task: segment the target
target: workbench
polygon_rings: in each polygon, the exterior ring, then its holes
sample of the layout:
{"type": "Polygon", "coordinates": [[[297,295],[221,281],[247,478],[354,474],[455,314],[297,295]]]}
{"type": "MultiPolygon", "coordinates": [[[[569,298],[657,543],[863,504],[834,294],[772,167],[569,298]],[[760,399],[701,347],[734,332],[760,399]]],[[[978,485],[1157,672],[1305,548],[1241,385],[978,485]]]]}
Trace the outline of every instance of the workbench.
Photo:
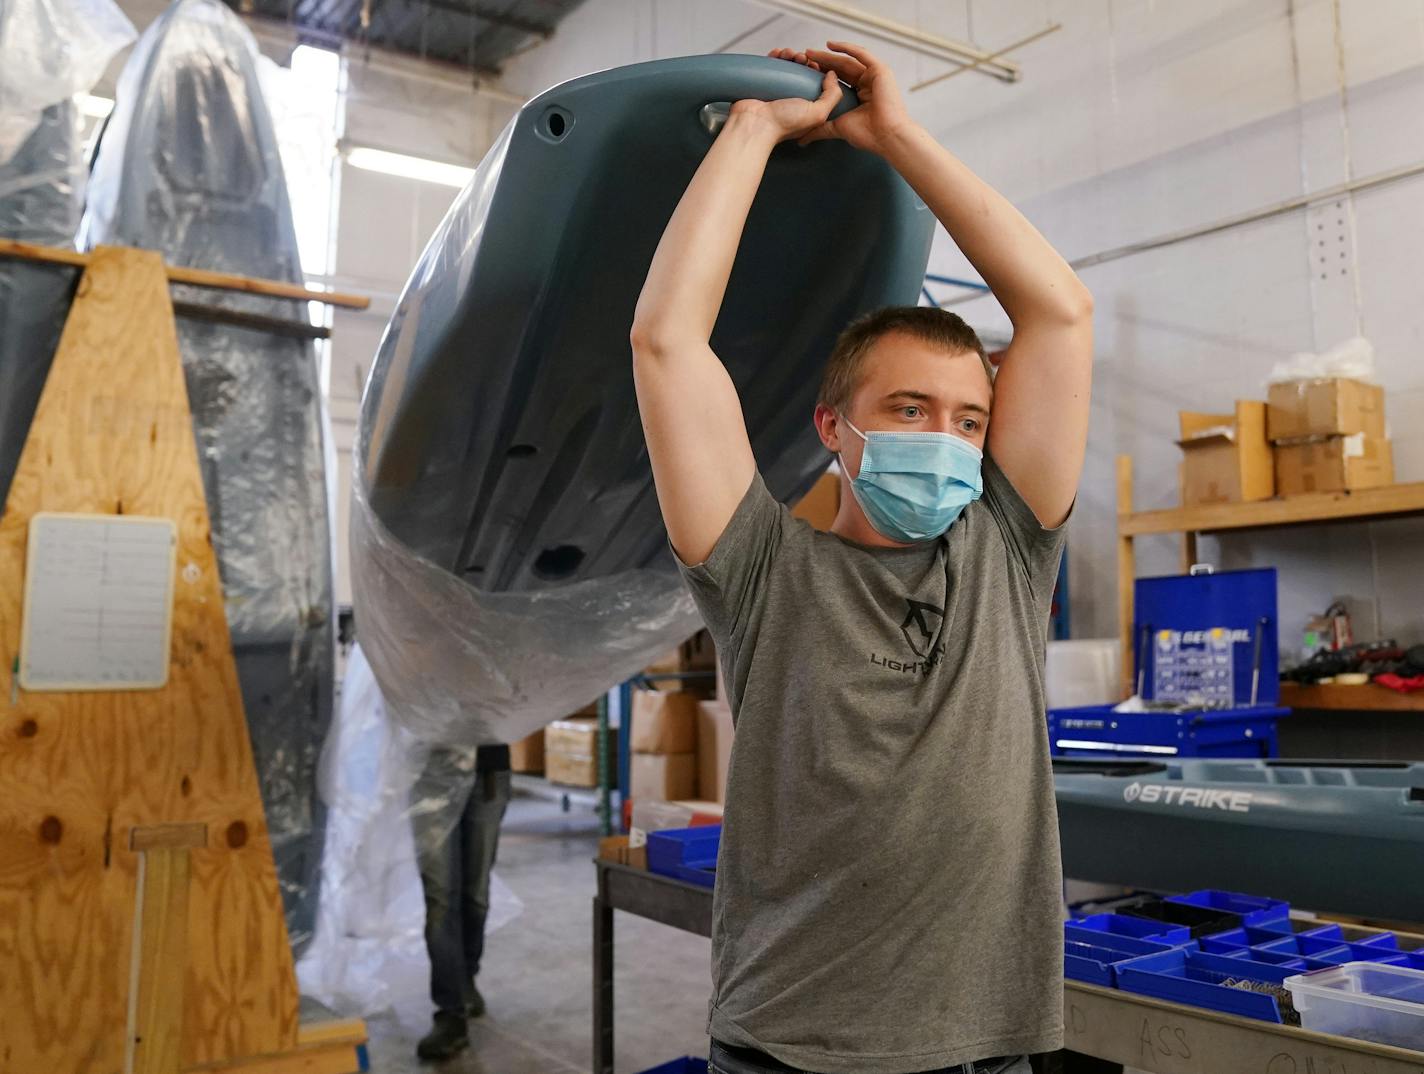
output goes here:
{"type": "MultiPolygon", "coordinates": [[[[1424,1053],[1243,1018],[1071,980],[1064,980],[1065,1071],[1075,1070],[1074,1057],[1085,1056],[1158,1074],[1424,1074],[1424,1053]]],[[[593,1074],[614,1074],[614,910],[631,913],[695,934],[711,937],[713,891],[646,871],[596,859],[598,888],[593,903],[593,1074]]]]}

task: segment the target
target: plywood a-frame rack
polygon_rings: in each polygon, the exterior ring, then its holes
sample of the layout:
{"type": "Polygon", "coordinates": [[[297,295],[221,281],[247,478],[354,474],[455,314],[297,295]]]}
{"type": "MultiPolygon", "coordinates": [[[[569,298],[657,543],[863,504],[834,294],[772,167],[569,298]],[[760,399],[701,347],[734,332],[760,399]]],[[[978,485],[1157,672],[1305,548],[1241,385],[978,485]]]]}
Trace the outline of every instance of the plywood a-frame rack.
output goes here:
{"type": "MultiPolygon", "coordinates": [[[[156,253],[110,246],[85,254],[14,250],[1,253],[83,264],[85,268],[0,520],[0,1074],[174,1074],[194,1070],[256,1074],[346,1074],[360,1069],[361,1022],[299,1025],[297,986],[224,611],[168,288],[173,273],[156,253]],[[163,517],[178,527],[170,669],[166,687],[142,691],[32,692],[21,689],[13,671],[20,641],[27,530],[40,511],[163,517]]],[[[252,291],[293,286],[210,274],[204,285],[252,291]]]]}

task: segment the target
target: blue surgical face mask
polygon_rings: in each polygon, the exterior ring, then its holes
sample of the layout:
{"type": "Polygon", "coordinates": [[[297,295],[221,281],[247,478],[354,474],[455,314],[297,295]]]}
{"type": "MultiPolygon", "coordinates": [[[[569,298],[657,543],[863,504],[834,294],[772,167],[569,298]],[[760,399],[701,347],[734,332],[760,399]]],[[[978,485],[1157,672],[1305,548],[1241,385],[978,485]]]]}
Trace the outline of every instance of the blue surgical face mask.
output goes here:
{"type": "Polygon", "coordinates": [[[968,505],[982,494],[982,452],[963,438],[949,433],[881,431],[863,433],[844,417],[845,424],[865,441],[859,472],[851,482],[852,491],[870,523],[883,536],[894,541],[908,543],[932,540],[944,533],[968,505]]]}

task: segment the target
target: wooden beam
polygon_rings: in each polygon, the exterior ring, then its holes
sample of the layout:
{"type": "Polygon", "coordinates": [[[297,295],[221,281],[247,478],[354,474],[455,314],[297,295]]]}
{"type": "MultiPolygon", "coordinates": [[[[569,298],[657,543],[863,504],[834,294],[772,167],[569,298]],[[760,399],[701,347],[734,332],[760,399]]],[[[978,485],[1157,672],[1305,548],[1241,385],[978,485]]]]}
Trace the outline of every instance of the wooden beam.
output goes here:
{"type": "MultiPolygon", "coordinates": [[[[234,291],[299,301],[312,301],[352,309],[367,309],[370,303],[369,297],[348,293],[318,290],[287,282],[164,264],[164,268],[169,282],[214,289],[234,291]]],[[[87,268],[94,254],[57,247],[35,244],[0,238],[0,256],[87,268]]]]}
{"type": "Polygon", "coordinates": [[[1205,533],[1234,529],[1264,528],[1322,522],[1356,520],[1424,513],[1424,481],[1356,491],[1311,494],[1251,502],[1167,509],[1119,515],[1119,532],[1134,536],[1191,531],[1205,533]]]}
{"type": "Polygon", "coordinates": [[[364,1022],[357,1020],[335,1020],[303,1024],[299,1029],[296,1047],[291,1051],[187,1067],[183,1074],[357,1074],[362,1068],[360,1050],[368,1038],[364,1022]]]}
{"type": "Polygon", "coordinates": [[[188,957],[188,936],[190,853],[186,848],[162,847],[144,851],[136,896],[139,901],[134,942],[138,950],[136,981],[130,986],[137,989],[132,1041],[132,1071],[136,1074],[179,1074],[182,1048],[182,1030],[188,957]]]}
{"type": "Polygon", "coordinates": [[[1117,558],[1118,562],[1118,601],[1122,695],[1124,699],[1131,696],[1134,690],[1133,647],[1132,639],[1133,627],[1135,569],[1133,537],[1124,527],[1125,521],[1131,517],[1132,505],[1132,457],[1124,454],[1117,457],[1116,475],[1118,514],[1117,558]]]}

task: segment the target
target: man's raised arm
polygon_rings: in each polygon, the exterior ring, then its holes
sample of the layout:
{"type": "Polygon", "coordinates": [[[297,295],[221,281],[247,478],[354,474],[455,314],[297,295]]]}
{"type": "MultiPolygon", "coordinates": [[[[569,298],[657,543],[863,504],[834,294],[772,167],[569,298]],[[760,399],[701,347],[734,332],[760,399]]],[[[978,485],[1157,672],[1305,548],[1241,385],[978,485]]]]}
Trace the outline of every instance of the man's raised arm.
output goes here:
{"type": "Polygon", "coordinates": [[[883,63],[858,46],[830,42],[831,51],[808,50],[803,54],[775,53],[835,73],[858,90],[862,106],[824,124],[804,140],[837,137],[880,153],[919,194],[993,292],[1014,325],[1013,341],[999,358],[988,437],[988,451],[1044,526],[1062,523],[1075,497],[1086,446],[1092,364],[1092,297],[1061,256],[1007,199],[991,188],[908,117],[891,73],[883,63]]]}
{"type": "Polygon", "coordinates": [[[747,490],[756,468],[734,384],[709,344],[748,213],[772,149],[782,140],[799,136],[825,121],[841,95],[834,75],[827,72],[818,100],[738,101],[668,223],[651,264],[637,307],[631,333],[636,391],[660,506],[673,548],[684,562],[697,565],[708,557],[747,490]]]}

